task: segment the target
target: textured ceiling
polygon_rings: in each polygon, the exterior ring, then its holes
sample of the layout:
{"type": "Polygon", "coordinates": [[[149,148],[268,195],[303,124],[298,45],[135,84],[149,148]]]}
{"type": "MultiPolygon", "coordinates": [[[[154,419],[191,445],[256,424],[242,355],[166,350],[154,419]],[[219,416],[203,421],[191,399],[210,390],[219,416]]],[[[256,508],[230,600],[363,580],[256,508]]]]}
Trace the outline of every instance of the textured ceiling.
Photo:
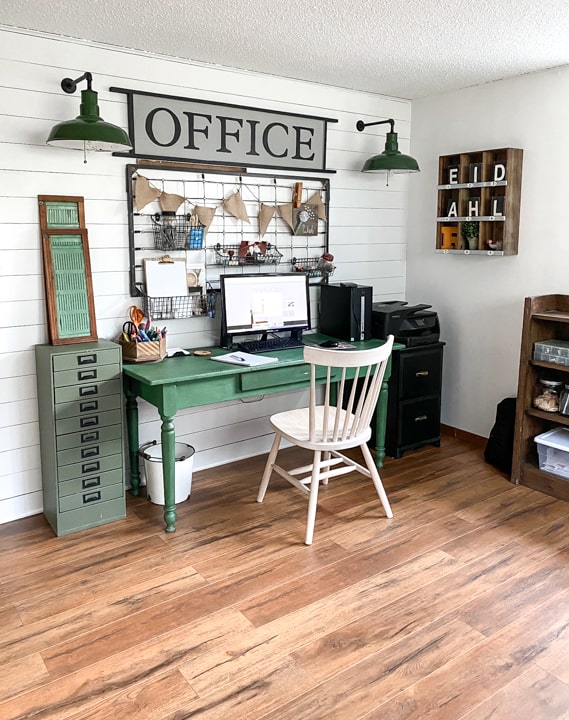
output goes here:
{"type": "Polygon", "coordinates": [[[544,4],[530,0],[464,0],[458,3],[444,3],[439,0],[292,0],[243,0],[234,3],[227,0],[91,0],[75,3],[52,0],[0,0],[0,24],[25,28],[225,66],[411,99],[553,67],[569,64],[569,3],[565,0],[548,0],[544,4]]]}

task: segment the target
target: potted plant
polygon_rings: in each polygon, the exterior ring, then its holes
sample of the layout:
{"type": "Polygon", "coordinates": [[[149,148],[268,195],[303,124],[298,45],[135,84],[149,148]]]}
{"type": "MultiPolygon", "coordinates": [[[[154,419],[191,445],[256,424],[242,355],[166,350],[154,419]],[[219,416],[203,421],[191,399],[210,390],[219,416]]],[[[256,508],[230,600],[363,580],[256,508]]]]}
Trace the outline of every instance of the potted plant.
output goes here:
{"type": "Polygon", "coordinates": [[[478,249],[479,233],[479,224],[475,222],[464,222],[462,225],[461,233],[466,242],[468,249],[473,250],[478,249]]]}

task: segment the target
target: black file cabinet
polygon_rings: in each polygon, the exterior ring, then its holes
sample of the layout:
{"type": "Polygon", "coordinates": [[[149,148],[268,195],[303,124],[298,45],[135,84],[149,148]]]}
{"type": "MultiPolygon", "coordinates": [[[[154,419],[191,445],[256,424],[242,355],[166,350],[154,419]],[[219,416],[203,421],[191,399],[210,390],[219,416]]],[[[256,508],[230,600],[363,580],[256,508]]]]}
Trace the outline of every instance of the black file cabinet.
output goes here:
{"type": "Polygon", "coordinates": [[[443,348],[444,342],[437,342],[428,345],[411,347],[394,350],[392,354],[392,373],[389,382],[389,393],[386,435],[386,454],[395,458],[400,458],[404,452],[430,444],[440,446],[440,418],[443,348]]]}

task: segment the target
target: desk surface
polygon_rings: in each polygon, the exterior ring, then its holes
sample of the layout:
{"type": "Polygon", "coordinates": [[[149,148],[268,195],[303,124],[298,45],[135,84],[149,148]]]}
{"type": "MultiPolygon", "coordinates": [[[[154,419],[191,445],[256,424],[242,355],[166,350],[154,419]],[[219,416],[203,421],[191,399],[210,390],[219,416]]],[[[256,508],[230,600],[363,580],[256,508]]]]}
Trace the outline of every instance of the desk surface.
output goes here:
{"type": "MultiPolygon", "coordinates": [[[[216,362],[212,362],[210,357],[189,356],[166,358],[158,362],[130,364],[124,363],[123,370],[126,375],[147,385],[154,386],[166,385],[175,382],[191,382],[207,380],[224,375],[239,375],[251,372],[252,373],[303,364],[303,348],[267,352],[260,354],[278,357],[278,362],[260,366],[247,366],[216,362]]],[[[368,341],[351,343],[358,349],[369,349],[383,344],[385,340],[373,339],[368,341]]],[[[319,344],[330,337],[315,333],[304,335],[306,344],[319,344]]],[[[228,350],[216,347],[206,349],[211,351],[213,356],[226,354],[228,350]]],[[[394,348],[403,347],[394,344],[394,348]]]]}

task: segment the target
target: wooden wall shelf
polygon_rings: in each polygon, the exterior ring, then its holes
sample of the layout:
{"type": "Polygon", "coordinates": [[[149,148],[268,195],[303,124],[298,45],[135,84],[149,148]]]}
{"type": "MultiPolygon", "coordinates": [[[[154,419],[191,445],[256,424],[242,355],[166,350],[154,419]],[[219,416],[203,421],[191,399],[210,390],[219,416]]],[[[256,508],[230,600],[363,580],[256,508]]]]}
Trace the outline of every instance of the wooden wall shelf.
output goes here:
{"type": "Polygon", "coordinates": [[[523,150],[514,148],[497,149],[440,156],[439,161],[437,204],[437,228],[436,251],[448,254],[482,255],[495,256],[515,255],[518,251],[518,240],[523,150]],[[473,223],[478,228],[478,235],[470,244],[463,234],[466,223],[473,223]]]}

